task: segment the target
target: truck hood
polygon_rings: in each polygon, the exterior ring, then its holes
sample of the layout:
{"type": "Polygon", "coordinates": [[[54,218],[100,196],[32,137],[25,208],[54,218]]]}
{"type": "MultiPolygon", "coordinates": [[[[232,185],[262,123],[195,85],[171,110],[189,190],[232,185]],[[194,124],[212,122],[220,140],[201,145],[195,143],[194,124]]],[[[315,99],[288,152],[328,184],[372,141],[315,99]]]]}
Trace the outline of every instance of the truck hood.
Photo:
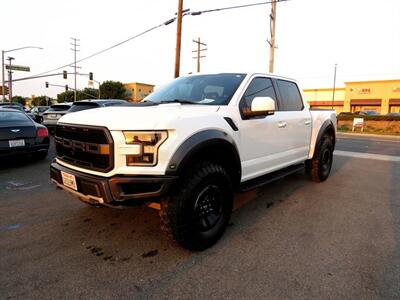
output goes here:
{"type": "Polygon", "coordinates": [[[105,107],[66,114],[59,119],[59,123],[63,123],[80,125],[101,126],[107,127],[110,130],[138,130],[161,129],[170,129],[171,122],[184,116],[186,118],[190,117],[203,116],[206,114],[212,114],[218,111],[219,106],[211,105],[193,105],[187,104],[174,103],[170,104],[162,104],[153,106],[133,107],[128,106],[114,107],[105,107]]]}

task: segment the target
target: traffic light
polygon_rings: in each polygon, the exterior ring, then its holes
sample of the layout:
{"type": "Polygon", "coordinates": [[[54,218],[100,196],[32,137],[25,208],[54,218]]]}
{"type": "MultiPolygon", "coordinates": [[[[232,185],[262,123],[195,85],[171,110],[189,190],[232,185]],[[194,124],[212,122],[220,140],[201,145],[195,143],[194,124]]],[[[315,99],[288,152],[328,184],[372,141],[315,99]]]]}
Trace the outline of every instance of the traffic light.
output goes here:
{"type": "Polygon", "coordinates": [[[64,70],[63,73],[63,79],[67,79],[67,71],[64,70]]]}
{"type": "Polygon", "coordinates": [[[45,87],[48,88],[49,88],[49,82],[46,81],[45,83],[45,87]]]}
{"type": "Polygon", "coordinates": [[[93,80],[93,72],[89,72],[89,80],[93,80]]]}
{"type": "Polygon", "coordinates": [[[69,89],[68,85],[65,85],[65,91],[68,91],[69,89]]]}

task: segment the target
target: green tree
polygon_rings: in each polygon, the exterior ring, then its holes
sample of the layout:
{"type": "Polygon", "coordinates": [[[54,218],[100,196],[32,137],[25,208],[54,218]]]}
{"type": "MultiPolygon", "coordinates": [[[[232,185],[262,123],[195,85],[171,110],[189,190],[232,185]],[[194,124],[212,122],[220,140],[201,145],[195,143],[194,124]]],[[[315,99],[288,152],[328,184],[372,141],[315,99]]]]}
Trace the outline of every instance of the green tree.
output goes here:
{"type": "Polygon", "coordinates": [[[100,86],[101,98],[104,99],[128,99],[127,96],[127,91],[123,84],[121,82],[117,81],[113,81],[109,80],[111,81],[104,81],[100,86]]]}
{"type": "Polygon", "coordinates": [[[16,102],[22,104],[24,107],[26,104],[26,98],[25,98],[21,96],[13,96],[12,98],[12,102],[16,102]]]}
{"type": "Polygon", "coordinates": [[[33,98],[31,104],[33,106],[43,106],[50,105],[52,100],[50,97],[41,95],[43,96],[38,96],[33,98]]]}
{"type": "Polygon", "coordinates": [[[72,91],[66,91],[59,94],[57,94],[57,102],[60,103],[66,102],[70,102],[74,101],[74,92],[72,91]]]}
{"type": "Polygon", "coordinates": [[[86,88],[82,91],[77,91],[77,98],[78,102],[79,100],[94,99],[98,99],[98,89],[88,88],[86,88]]]}

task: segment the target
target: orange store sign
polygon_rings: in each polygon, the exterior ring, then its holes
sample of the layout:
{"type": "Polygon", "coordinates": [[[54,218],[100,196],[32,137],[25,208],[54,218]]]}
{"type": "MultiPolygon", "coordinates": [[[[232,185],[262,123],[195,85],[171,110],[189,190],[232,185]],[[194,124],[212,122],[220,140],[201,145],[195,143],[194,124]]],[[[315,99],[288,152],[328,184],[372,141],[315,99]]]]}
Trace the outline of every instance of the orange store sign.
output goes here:
{"type": "Polygon", "coordinates": [[[359,90],[359,94],[367,94],[371,93],[371,89],[369,88],[362,88],[360,89],[359,90]]]}

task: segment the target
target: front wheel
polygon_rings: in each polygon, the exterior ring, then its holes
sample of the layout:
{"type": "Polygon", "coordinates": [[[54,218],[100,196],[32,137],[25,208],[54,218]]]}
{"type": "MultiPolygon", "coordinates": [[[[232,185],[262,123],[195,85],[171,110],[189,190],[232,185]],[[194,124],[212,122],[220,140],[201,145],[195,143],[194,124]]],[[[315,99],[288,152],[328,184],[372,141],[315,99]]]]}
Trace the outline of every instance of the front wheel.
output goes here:
{"type": "Polygon", "coordinates": [[[232,183],[229,176],[223,167],[217,164],[209,162],[204,162],[194,166],[189,174],[186,174],[185,178],[173,195],[163,199],[161,203],[160,218],[161,216],[161,229],[171,238],[186,248],[198,251],[203,250],[215,244],[224,232],[231,216],[233,199],[232,183]]]}
{"type": "Polygon", "coordinates": [[[313,159],[307,161],[308,171],[310,175],[312,180],[316,182],[322,182],[326,180],[329,176],[331,169],[333,161],[333,147],[331,139],[327,137],[322,140],[321,145],[317,154],[313,159]]]}

